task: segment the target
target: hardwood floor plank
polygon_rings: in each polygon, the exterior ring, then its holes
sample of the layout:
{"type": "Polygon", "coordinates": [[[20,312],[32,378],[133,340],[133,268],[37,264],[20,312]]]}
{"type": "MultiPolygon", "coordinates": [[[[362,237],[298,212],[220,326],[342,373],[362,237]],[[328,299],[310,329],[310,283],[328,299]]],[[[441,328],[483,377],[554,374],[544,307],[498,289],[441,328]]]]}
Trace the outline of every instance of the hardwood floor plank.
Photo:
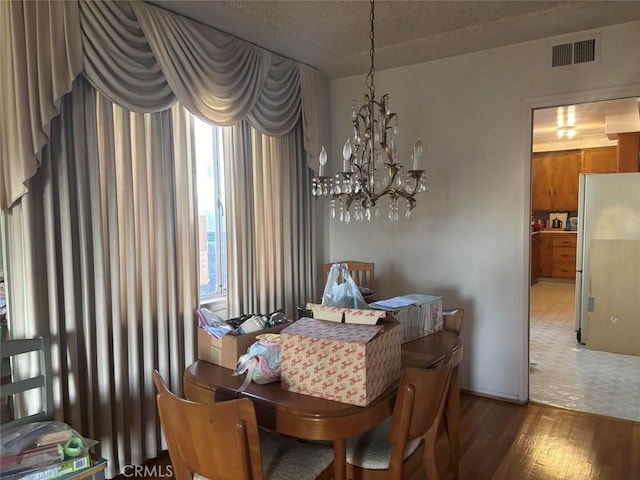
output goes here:
{"type": "Polygon", "coordinates": [[[580,480],[603,479],[618,480],[640,478],[640,466],[637,460],[634,439],[640,431],[640,424],[616,419],[558,409],[551,407],[530,404],[527,408],[527,419],[518,437],[501,463],[492,480],[533,479],[557,479],[580,480]]]}

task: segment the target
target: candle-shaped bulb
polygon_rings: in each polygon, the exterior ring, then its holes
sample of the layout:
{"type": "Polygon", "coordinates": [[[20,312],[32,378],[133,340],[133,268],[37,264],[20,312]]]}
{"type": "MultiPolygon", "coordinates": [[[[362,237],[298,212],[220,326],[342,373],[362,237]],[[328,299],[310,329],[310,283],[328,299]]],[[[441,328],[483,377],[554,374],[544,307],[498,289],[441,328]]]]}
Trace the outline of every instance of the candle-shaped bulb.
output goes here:
{"type": "Polygon", "coordinates": [[[343,167],[343,171],[345,172],[350,171],[350,161],[352,154],[352,148],[351,144],[350,139],[347,139],[344,145],[343,150],[343,161],[344,159],[343,167]]]}
{"type": "Polygon", "coordinates": [[[321,151],[319,155],[319,165],[320,163],[319,172],[319,176],[324,176],[324,166],[326,165],[327,161],[327,154],[326,150],[324,146],[321,146],[321,151]]]}
{"type": "Polygon", "coordinates": [[[422,156],[423,150],[422,143],[420,139],[421,138],[418,138],[415,145],[414,144],[413,153],[413,170],[419,170],[420,162],[422,156]]]}

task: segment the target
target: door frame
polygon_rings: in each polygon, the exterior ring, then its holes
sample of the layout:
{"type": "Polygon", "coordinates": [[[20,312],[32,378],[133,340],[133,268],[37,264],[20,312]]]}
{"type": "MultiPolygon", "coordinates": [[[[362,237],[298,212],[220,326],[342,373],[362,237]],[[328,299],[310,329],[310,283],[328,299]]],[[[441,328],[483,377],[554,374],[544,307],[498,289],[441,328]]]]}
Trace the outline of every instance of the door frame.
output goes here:
{"type": "Polygon", "coordinates": [[[525,170],[523,190],[525,194],[524,210],[522,214],[523,224],[523,250],[525,254],[523,260],[525,267],[526,277],[522,279],[522,297],[525,310],[522,315],[523,320],[521,341],[520,378],[518,389],[518,398],[520,403],[525,403],[529,401],[530,324],[530,300],[531,256],[530,245],[531,179],[533,120],[533,110],[538,109],[580,103],[590,103],[632,97],[640,97],[640,83],[627,85],[556,94],[525,99],[522,104],[523,128],[522,138],[524,139],[522,157],[524,162],[528,166],[525,170]]]}

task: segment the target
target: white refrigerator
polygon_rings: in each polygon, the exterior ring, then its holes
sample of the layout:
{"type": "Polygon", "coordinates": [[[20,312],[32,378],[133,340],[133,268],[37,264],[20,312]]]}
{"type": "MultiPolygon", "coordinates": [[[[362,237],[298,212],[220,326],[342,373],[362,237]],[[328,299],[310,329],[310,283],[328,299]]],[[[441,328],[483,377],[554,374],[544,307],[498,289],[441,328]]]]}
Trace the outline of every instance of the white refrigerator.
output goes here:
{"type": "Polygon", "coordinates": [[[591,278],[589,270],[591,244],[593,240],[640,240],[640,173],[615,173],[613,174],[580,174],[576,263],[576,294],[575,305],[577,338],[580,343],[587,343],[588,312],[593,310],[593,299],[589,297],[589,282],[591,278]]]}

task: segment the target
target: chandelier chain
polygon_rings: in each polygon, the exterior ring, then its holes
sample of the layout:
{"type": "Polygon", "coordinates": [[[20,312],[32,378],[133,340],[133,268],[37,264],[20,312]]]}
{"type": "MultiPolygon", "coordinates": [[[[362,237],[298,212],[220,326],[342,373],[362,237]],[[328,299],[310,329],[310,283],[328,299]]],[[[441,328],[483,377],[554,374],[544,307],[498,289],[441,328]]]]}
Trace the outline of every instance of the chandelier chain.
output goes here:
{"type": "Polygon", "coordinates": [[[374,10],[374,0],[371,0],[370,3],[371,7],[370,14],[370,55],[371,61],[370,70],[367,77],[367,85],[369,89],[372,99],[375,98],[375,92],[374,77],[375,73],[374,60],[375,55],[374,36],[374,21],[375,17],[374,10]]]}

